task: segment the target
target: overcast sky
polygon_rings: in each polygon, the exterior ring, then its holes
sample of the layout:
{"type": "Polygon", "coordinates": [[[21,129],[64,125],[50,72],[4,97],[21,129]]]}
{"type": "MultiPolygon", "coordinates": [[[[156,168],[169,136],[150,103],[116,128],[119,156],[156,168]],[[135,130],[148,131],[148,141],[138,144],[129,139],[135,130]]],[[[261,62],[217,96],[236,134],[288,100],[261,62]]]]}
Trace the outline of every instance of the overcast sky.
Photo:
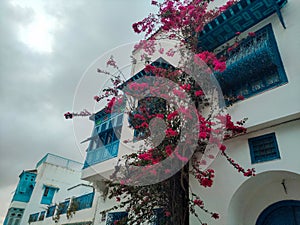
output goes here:
{"type": "Polygon", "coordinates": [[[0,7],[0,95],[1,99],[0,110],[1,114],[0,139],[0,224],[2,224],[18,180],[18,176],[23,170],[35,168],[35,164],[48,152],[56,154],[82,162],[84,160],[81,152],[76,143],[73,133],[73,122],[64,120],[63,115],[66,111],[71,111],[76,87],[85,70],[94,60],[105,52],[121,44],[139,40],[141,36],[134,34],[131,28],[131,24],[143,18],[153,9],[150,5],[150,0],[53,0],[49,1],[45,0],[20,0],[16,1],[0,0],[0,7]]]}

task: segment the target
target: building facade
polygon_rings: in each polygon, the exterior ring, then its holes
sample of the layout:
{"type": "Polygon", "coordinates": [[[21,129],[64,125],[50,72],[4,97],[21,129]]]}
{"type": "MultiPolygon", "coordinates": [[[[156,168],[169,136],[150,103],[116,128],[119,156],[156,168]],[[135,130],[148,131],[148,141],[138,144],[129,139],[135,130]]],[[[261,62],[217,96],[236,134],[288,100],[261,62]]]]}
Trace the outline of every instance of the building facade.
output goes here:
{"type": "MultiPolygon", "coordinates": [[[[299,101],[300,89],[299,65],[297,58],[300,43],[297,37],[300,35],[300,27],[296,24],[300,18],[297,12],[300,6],[300,1],[270,0],[241,0],[239,3],[228,9],[215,19],[205,26],[203,31],[199,35],[199,47],[219,54],[227,43],[232,43],[238,32],[243,40],[238,47],[228,55],[226,70],[222,73],[216,73],[215,76],[221,87],[224,95],[241,95],[245,97],[244,101],[228,102],[228,110],[235,122],[247,117],[247,133],[225,141],[229,155],[246,168],[255,168],[257,175],[248,179],[235,172],[225,159],[219,155],[210,166],[215,170],[216,176],[213,187],[208,189],[200,187],[196,180],[190,178],[190,185],[203,199],[206,203],[207,208],[220,214],[220,219],[214,220],[199,209],[198,213],[208,224],[225,225],[300,224],[300,166],[298,149],[300,132],[300,105],[299,101]]],[[[126,114],[106,114],[103,109],[91,118],[96,122],[82,173],[82,179],[93,182],[99,190],[103,187],[102,180],[108,177],[112,172],[120,157],[128,152],[128,148],[123,144],[124,140],[133,139],[134,131],[128,131],[128,118],[126,114]]],[[[134,65],[133,81],[143,77],[143,68],[134,65]]],[[[117,203],[109,201],[101,203],[100,210],[104,210],[117,203]]],[[[190,216],[190,224],[199,224],[195,217],[190,216]]],[[[157,62],[162,61],[158,56],[151,59],[157,62]]],[[[122,215],[122,212],[115,212],[115,216],[122,215]]],[[[163,58],[171,64],[172,59],[163,58]]]]}
{"type": "MultiPolygon", "coordinates": [[[[199,34],[199,47],[220,54],[224,45],[231,42],[236,36],[236,32],[241,32],[240,37],[245,38],[240,44],[228,57],[226,71],[215,74],[224,95],[241,95],[245,97],[244,101],[228,102],[228,111],[235,122],[247,117],[247,132],[243,135],[226,140],[227,152],[238,162],[246,168],[255,168],[257,176],[246,178],[236,172],[222,156],[218,155],[211,165],[216,175],[213,186],[208,189],[199,186],[198,181],[190,179],[191,188],[204,199],[207,209],[220,213],[220,219],[214,220],[199,209],[198,214],[210,225],[300,225],[300,154],[299,150],[300,124],[300,83],[298,55],[300,48],[300,26],[298,25],[300,0],[241,0],[239,3],[228,9],[204,27],[203,31],[199,34]],[[256,34],[248,37],[249,31],[256,34]]],[[[20,175],[20,181],[12,200],[4,225],[46,224],[83,225],[97,224],[112,225],[115,221],[128,215],[125,211],[113,211],[103,215],[101,212],[119,203],[114,200],[103,199],[100,193],[105,190],[104,181],[112,174],[119,159],[133,149],[124,144],[126,140],[131,139],[137,134],[128,128],[128,114],[119,113],[108,114],[104,109],[91,116],[95,124],[84,164],[85,165],[49,154],[40,161],[34,170],[23,171],[20,175]],[[90,187],[88,183],[93,183],[94,187],[90,187]]],[[[133,81],[143,77],[143,66],[133,65],[133,81]]],[[[152,60],[158,63],[172,63],[172,59],[158,56],[152,60]]],[[[190,225],[199,224],[196,218],[190,215],[190,225]]],[[[132,143],[138,151],[139,143],[132,143]]],[[[214,4],[224,3],[216,0],[214,4]]]]}
{"type": "Polygon", "coordinates": [[[91,224],[93,219],[95,210],[93,208],[96,204],[94,200],[97,196],[93,187],[86,182],[81,180],[81,170],[83,165],[78,162],[55,155],[49,153],[37,163],[35,169],[23,171],[20,175],[20,179],[3,225],[8,225],[43,224],[67,224],[71,219],[79,224],[91,224]]]}

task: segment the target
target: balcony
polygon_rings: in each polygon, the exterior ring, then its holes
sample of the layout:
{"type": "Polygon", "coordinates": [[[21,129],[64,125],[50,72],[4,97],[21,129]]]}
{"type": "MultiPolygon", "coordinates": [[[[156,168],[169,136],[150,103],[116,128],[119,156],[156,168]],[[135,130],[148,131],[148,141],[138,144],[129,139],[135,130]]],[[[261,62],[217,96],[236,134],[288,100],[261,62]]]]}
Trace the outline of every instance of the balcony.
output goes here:
{"type": "MultiPolygon", "coordinates": [[[[87,194],[72,198],[65,201],[61,202],[57,205],[53,205],[49,207],[48,208],[47,212],[43,211],[31,214],[29,218],[30,223],[35,222],[51,219],[56,215],[62,215],[66,214],[71,211],[74,212],[74,216],[77,211],[79,211],[92,208],[95,193],[93,192],[92,192],[87,194]]],[[[67,220],[68,218],[67,216],[63,217],[60,216],[59,219],[67,220]]],[[[92,219],[90,218],[81,218],[81,216],[79,216],[79,220],[84,219],[92,219]]],[[[89,215],[89,216],[93,215],[93,211],[89,214],[83,214],[85,215],[89,215]]]]}
{"type": "Polygon", "coordinates": [[[108,160],[112,158],[117,157],[118,153],[119,144],[119,140],[118,140],[109,144],[92,150],[87,152],[87,154],[83,169],[84,169],[92,165],[108,160]]]}
{"type": "Polygon", "coordinates": [[[228,41],[233,38],[236,34],[236,32],[241,32],[245,31],[261,21],[266,18],[275,13],[277,13],[278,17],[284,28],[285,26],[282,15],[280,10],[287,2],[287,0],[242,0],[229,8],[220,15],[206,25],[205,25],[203,30],[198,34],[198,47],[199,49],[211,51],[215,49],[228,41]]]}
{"type": "Polygon", "coordinates": [[[279,52],[272,28],[271,23],[255,32],[255,36],[248,37],[241,42],[238,47],[229,52],[222,52],[218,54],[227,57],[227,69],[221,73],[216,71],[215,75],[223,91],[223,95],[228,97],[234,100],[230,100],[226,103],[232,104],[236,100],[235,97],[240,95],[248,98],[256,94],[260,93],[269,89],[274,88],[287,83],[287,78],[279,52]]]}

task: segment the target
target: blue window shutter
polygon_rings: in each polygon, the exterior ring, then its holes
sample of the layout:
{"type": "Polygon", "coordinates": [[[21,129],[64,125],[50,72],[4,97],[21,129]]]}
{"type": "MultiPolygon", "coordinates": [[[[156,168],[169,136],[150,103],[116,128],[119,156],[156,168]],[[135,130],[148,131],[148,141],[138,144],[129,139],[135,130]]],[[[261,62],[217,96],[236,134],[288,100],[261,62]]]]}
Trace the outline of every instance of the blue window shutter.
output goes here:
{"type": "Polygon", "coordinates": [[[271,134],[267,134],[260,136],[248,139],[248,142],[250,150],[251,160],[252,163],[256,163],[268,161],[276,159],[280,159],[280,155],[276,138],[275,133],[269,133],[271,134]]]}

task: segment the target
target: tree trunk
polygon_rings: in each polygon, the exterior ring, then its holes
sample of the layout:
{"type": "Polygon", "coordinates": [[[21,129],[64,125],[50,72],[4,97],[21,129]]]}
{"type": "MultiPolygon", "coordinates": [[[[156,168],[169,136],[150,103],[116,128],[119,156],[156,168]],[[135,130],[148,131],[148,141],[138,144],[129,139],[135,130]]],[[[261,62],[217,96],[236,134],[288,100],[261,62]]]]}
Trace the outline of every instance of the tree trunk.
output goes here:
{"type": "Polygon", "coordinates": [[[171,210],[170,223],[168,224],[175,225],[189,225],[189,177],[188,173],[189,165],[187,164],[169,180],[170,190],[171,190],[169,194],[169,207],[171,210]]]}

